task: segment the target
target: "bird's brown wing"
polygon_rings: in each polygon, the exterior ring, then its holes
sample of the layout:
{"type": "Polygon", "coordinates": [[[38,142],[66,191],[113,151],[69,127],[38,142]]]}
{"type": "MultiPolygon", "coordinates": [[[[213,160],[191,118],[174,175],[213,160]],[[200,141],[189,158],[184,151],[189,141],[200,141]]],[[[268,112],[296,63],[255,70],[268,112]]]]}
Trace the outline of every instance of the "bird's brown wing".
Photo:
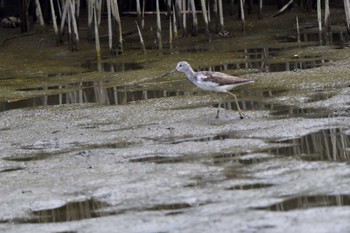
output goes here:
{"type": "Polygon", "coordinates": [[[224,85],[236,84],[241,83],[252,82],[252,80],[235,76],[233,76],[223,73],[219,72],[203,71],[199,73],[202,73],[203,75],[203,81],[209,81],[214,82],[219,84],[219,86],[224,85]]]}

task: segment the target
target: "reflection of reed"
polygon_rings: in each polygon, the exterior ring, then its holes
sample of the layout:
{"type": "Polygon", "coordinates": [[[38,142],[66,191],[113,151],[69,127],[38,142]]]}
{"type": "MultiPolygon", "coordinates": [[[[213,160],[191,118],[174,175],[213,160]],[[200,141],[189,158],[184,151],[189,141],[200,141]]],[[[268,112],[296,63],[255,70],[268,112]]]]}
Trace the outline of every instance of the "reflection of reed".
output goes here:
{"type": "Polygon", "coordinates": [[[334,206],[346,206],[350,205],[350,196],[348,195],[334,195],[330,196],[324,195],[319,195],[317,196],[304,196],[292,198],[286,200],[280,203],[275,204],[266,208],[267,209],[275,211],[287,211],[297,209],[301,209],[317,207],[334,206]]]}
{"type": "MultiPolygon", "coordinates": [[[[279,56],[279,54],[292,49],[291,47],[285,48],[271,48],[265,47],[263,48],[251,48],[238,51],[241,54],[237,62],[222,64],[209,67],[201,67],[195,70],[205,70],[222,72],[227,70],[246,69],[253,69],[257,72],[272,72],[293,71],[313,68],[322,66],[329,61],[319,56],[294,56],[282,62],[276,62],[275,57],[279,56]]],[[[144,69],[144,65],[140,63],[123,63],[103,61],[99,62],[92,60],[88,60],[81,66],[93,71],[104,72],[123,72],[129,70],[139,70],[144,69]]],[[[189,49],[187,50],[178,52],[201,52],[201,49],[189,49]]]]}
{"type": "Polygon", "coordinates": [[[294,144],[294,146],[277,150],[277,153],[287,155],[301,155],[304,159],[309,160],[316,160],[339,161],[350,161],[350,136],[344,134],[342,129],[336,128],[334,129],[322,130],[322,131],[304,136],[302,138],[284,141],[285,142],[294,144]]]}
{"type": "MultiPolygon", "coordinates": [[[[240,56],[246,60],[244,62],[240,61],[233,63],[226,64],[214,66],[202,70],[217,71],[222,72],[226,70],[245,69],[254,69],[260,72],[272,72],[293,71],[309,69],[322,66],[329,61],[318,57],[299,57],[297,56],[283,62],[273,62],[274,58],[283,51],[282,49],[266,48],[256,48],[252,49],[245,49],[241,51],[242,55],[240,56]]],[[[290,49],[289,47],[284,50],[290,49]]]]}
{"type": "MultiPolygon", "coordinates": [[[[76,91],[50,96],[41,97],[41,104],[44,105],[69,104],[82,103],[96,103],[110,105],[117,105],[124,104],[135,101],[156,98],[184,95],[186,92],[178,91],[156,90],[131,90],[125,86],[121,87],[106,87],[103,81],[97,81],[99,82],[94,82],[88,87],[84,87],[85,83],[79,83],[78,86],[80,89],[76,91]]],[[[65,87],[60,87],[61,90],[65,87]]]]}
{"type": "MultiPolygon", "coordinates": [[[[0,111],[12,109],[38,106],[86,103],[96,103],[108,105],[115,105],[126,104],[130,102],[149,99],[176,96],[191,95],[196,94],[197,90],[182,91],[169,89],[147,90],[141,88],[136,90],[132,89],[135,87],[121,86],[111,86],[110,82],[98,81],[96,82],[81,82],[64,86],[54,86],[25,90],[28,91],[35,91],[36,93],[43,92],[42,96],[6,103],[0,103],[0,111]],[[51,91],[53,92],[60,92],[59,94],[45,95],[51,91]]],[[[273,105],[267,105],[258,101],[241,101],[240,104],[244,110],[254,109],[273,110],[273,105]]],[[[257,99],[261,97],[269,97],[280,94],[280,91],[271,91],[260,90],[251,92],[252,96],[257,99]]],[[[228,102],[223,104],[226,109],[235,109],[235,102],[228,102]]]]}
{"type": "Polygon", "coordinates": [[[96,211],[109,206],[105,203],[92,199],[87,200],[79,202],[75,202],[69,203],[61,207],[52,209],[36,211],[32,212],[36,216],[39,223],[58,222],[74,221],[83,219],[99,217],[109,214],[102,212],[96,212],[96,211]]]}

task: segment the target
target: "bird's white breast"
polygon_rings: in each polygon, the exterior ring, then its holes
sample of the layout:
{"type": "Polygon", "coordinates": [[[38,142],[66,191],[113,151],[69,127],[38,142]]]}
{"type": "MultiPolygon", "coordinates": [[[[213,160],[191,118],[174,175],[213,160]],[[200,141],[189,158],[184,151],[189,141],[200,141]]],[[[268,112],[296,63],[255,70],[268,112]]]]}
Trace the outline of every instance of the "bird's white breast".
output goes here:
{"type": "Polygon", "coordinates": [[[226,92],[234,87],[236,85],[221,85],[221,87],[218,83],[211,81],[205,80],[206,76],[202,74],[198,74],[200,75],[197,75],[196,79],[192,81],[195,85],[202,89],[206,91],[222,92],[226,92]]]}
{"type": "Polygon", "coordinates": [[[217,86],[218,88],[219,84],[214,82],[208,81],[204,81],[205,76],[203,75],[197,75],[197,79],[192,81],[195,85],[204,90],[209,91],[217,91],[217,86]]]}

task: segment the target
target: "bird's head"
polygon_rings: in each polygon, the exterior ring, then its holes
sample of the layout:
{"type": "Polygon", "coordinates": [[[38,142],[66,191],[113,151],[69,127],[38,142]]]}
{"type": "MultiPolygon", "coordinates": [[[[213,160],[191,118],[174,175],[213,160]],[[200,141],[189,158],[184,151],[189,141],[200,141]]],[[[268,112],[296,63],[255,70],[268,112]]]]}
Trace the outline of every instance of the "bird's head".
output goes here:
{"type": "Polygon", "coordinates": [[[187,71],[190,67],[189,63],[188,63],[185,61],[180,61],[177,65],[175,69],[173,70],[175,71],[182,72],[186,72],[186,69],[187,71]]]}
{"type": "Polygon", "coordinates": [[[177,64],[176,68],[165,74],[160,77],[164,77],[175,72],[176,71],[186,73],[187,70],[192,70],[192,69],[189,64],[190,63],[188,63],[185,61],[181,61],[177,64]]]}

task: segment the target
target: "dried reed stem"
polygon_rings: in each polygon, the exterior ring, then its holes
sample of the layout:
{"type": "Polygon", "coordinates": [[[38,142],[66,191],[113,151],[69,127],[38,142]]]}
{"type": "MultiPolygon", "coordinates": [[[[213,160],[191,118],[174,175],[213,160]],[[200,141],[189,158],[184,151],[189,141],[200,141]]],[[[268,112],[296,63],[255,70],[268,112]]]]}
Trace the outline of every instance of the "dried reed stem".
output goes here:
{"type": "Polygon", "coordinates": [[[44,26],[44,22],[42,14],[41,6],[39,0],[35,0],[36,12],[37,17],[39,18],[39,22],[41,26],[44,26]]]}
{"type": "Polygon", "coordinates": [[[209,33],[209,31],[208,17],[207,13],[205,0],[201,0],[201,5],[203,18],[205,23],[205,27],[206,33],[209,33]]]}
{"type": "Polygon", "coordinates": [[[120,15],[119,13],[118,0],[113,0],[111,6],[113,14],[117,22],[118,28],[118,40],[119,44],[118,45],[121,52],[123,52],[123,43],[122,28],[120,15]]]}
{"type": "Polygon", "coordinates": [[[344,7],[346,19],[346,22],[348,33],[350,33],[350,4],[349,0],[344,0],[344,7]]]}
{"type": "Polygon", "coordinates": [[[178,36],[177,23],[176,14],[175,9],[176,11],[174,4],[173,6],[173,10],[172,14],[173,18],[172,24],[173,22],[173,34],[175,38],[178,36]]]}
{"type": "Polygon", "coordinates": [[[137,18],[138,24],[141,24],[141,19],[142,21],[141,16],[141,11],[140,0],[136,0],[136,4],[137,18]]]}
{"type": "Polygon", "coordinates": [[[299,23],[298,16],[296,16],[296,22],[297,36],[297,42],[301,42],[300,37],[300,32],[299,23]]]}
{"type": "Polygon", "coordinates": [[[173,48],[172,44],[173,46],[173,41],[172,28],[172,24],[171,20],[172,22],[171,18],[172,19],[171,15],[169,15],[169,46],[171,50],[173,48]]]}
{"type": "Polygon", "coordinates": [[[158,48],[161,49],[162,49],[163,46],[162,45],[161,27],[160,11],[159,4],[159,0],[156,0],[157,16],[157,36],[158,48]]]}
{"type": "Polygon", "coordinates": [[[70,1],[70,10],[72,22],[73,29],[74,35],[73,42],[72,40],[73,44],[72,50],[75,51],[79,50],[79,38],[78,27],[75,15],[75,0],[68,0],[66,1],[70,1]]]}
{"type": "Polygon", "coordinates": [[[322,44],[322,19],[321,4],[321,0],[317,0],[317,14],[318,24],[319,40],[320,44],[322,44]]]}
{"type": "Polygon", "coordinates": [[[219,17],[220,23],[220,31],[224,31],[224,22],[223,9],[222,0],[218,0],[219,17]]]}
{"type": "Polygon", "coordinates": [[[60,38],[59,34],[56,20],[56,16],[53,3],[53,0],[50,0],[51,12],[53,24],[54,29],[56,37],[56,41],[58,45],[60,42],[60,38]]]}
{"type": "Polygon", "coordinates": [[[101,56],[101,51],[99,38],[98,25],[97,15],[96,2],[93,5],[94,22],[95,32],[95,38],[96,52],[98,60],[100,60],[101,56]]]}
{"type": "Polygon", "coordinates": [[[144,53],[146,53],[146,49],[144,41],[142,35],[139,25],[137,21],[135,21],[135,22],[137,26],[139,36],[142,49],[144,53]]]}
{"type": "Polygon", "coordinates": [[[240,8],[241,22],[242,30],[244,33],[245,29],[245,22],[244,7],[244,0],[240,0],[240,8]]]}
{"type": "Polygon", "coordinates": [[[329,20],[330,15],[329,0],[325,0],[325,8],[324,25],[326,26],[324,26],[327,32],[328,31],[329,33],[330,29],[330,25],[329,20]]]}
{"type": "Polygon", "coordinates": [[[111,54],[113,49],[113,45],[112,28],[112,17],[111,12],[112,14],[111,9],[111,0],[107,0],[106,2],[107,6],[107,10],[108,30],[109,46],[109,47],[111,54]]]}
{"type": "Polygon", "coordinates": [[[141,29],[143,30],[145,25],[145,20],[144,15],[145,17],[145,0],[143,0],[142,11],[141,25],[141,29]]]}
{"type": "Polygon", "coordinates": [[[259,4],[258,15],[258,19],[262,19],[263,17],[262,11],[263,7],[263,0],[259,0],[259,4]]]}
{"type": "Polygon", "coordinates": [[[195,5],[194,0],[190,0],[191,10],[192,14],[193,26],[193,34],[196,35],[197,35],[198,31],[198,23],[197,18],[195,5]]]}
{"type": "Polygon", "coordinates": [[[182,23],[183,29],[183,35],[186,36],[187,36],[188,32],[187,34],[187,22],[186,17],[187,19],[186,15],[187,17],[186,6],[186,0],[182,0],[182,8],[181,10],[183,18],[182,22],[183,24],[182,23]]]}

